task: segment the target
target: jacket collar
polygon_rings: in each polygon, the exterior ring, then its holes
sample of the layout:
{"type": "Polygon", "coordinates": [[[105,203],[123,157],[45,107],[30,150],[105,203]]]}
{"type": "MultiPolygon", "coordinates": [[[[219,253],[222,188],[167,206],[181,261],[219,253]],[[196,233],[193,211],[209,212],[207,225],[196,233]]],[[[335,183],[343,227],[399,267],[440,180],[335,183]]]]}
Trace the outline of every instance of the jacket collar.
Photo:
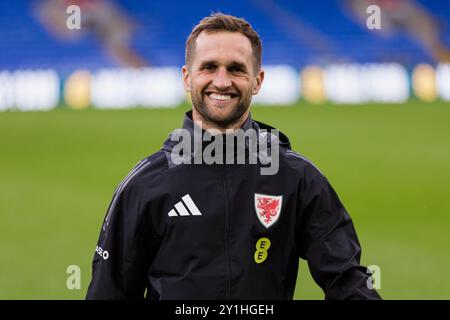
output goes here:
{"type": "MultiPolygon", "coordinates": [[[[183,129],[177,129],[172,132],[164,143],[162,149],[165,153],[170,167],[177,165],[172,160],[171,155],[172,149],[178,145],[186,143],[190,144],[190,153],[182,156],[190,158],[199,156],[203,149],[211,143],[208,139],[204,140],[202,138],[205,134],[205,130],[201,129],[192,119],[192,110],[185,113],[183,124],[183,129]],[[185,136],[186,132],[189,137],[185,141],[185,136]]],[[[289,149],[291,148],[289,140],[283,133],[277,130],[278,134],[278,138],[269,133],[274,129],[273,127],[257,121],[253,121],[250,114],[241,128],[241,129],[245,131],[253,128],[257,134],[257,139],[267,134],[270,136],[264,140],[267,142],[270,149],[270,143],[275,139],[277,140],[277,144],[281,147],[289,149]]],[[[229,139],[224,138],[225,134],[222,134],[222,143],[226,144],[229,143],[229,139]]],[[[245,144],[244,148],[248,149],[248,140],[245,140],[245,144]]],[[[179,152],[178,147],[176,152],[179,152]]]]}

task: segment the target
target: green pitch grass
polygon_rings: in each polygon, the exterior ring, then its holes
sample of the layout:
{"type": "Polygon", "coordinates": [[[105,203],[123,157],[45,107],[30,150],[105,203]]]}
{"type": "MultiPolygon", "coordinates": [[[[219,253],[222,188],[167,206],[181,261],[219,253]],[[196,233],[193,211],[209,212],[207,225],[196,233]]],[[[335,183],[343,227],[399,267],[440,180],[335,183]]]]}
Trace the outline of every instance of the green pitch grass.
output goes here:
{"type": "MultiPolygon", "coordinates": [[[[102,221],[115,187],[137,161],[160,149],[162,142],[175,127],[180,127],[185,107],[170,110],[74,111],[63,109],[45,113],[0,113],[0,299],[84,299],[91,274],[91,262],[102,221]],[[67,290],[66,285],[66,267],[77,264],[81,269],[81,290],[67,290]]],[[[328,106],[297,105],[292,107],[269,108],[261,107],[252,109],[254,118],[278,127],[291,138],[294,149],[308,157],[323,171],[337,191],[354,220],[363,248],[362,262],[366,265],[378,265],[381,269],[381,295],[387,299],[450,299],[450,282],[447,273],[450,263],[450,105],[441,103],[430,104],[410,103],[406,105],[328,106]]],[[[306,263],[301,263],[295,299],[323,299],[323,294],[311,278],[306,263]]]]}

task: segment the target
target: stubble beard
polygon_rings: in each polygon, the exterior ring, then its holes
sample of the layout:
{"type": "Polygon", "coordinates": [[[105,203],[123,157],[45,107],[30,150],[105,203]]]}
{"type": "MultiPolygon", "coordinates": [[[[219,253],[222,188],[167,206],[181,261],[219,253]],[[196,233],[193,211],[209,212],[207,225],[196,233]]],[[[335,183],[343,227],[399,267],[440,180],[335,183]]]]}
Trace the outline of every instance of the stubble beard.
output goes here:
{"type": "Polygon", "coordinates": [[[217,117],[212,113],[210,109],[214,107],[209,107],[205,101],[203,91],[200,95],[196,94],[192,95],[192,100],[193,106],[200,115],[205,122],[221,129],[226,129],[232,127],[240,121],[244,113],[249,109],[252,97],[251,94],[244,95],[240,95],[238,101],[235,106],[230,107],[233,108],[226,117],[222,118],[217,117]]]}

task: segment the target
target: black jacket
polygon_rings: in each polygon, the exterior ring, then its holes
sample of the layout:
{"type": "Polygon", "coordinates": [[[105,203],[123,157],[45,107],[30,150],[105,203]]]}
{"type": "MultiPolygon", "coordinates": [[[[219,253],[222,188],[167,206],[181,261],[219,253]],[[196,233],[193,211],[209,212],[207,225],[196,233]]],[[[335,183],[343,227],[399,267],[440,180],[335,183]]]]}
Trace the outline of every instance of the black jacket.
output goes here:
{"type": "MultiPolygon", "coordinates": [[[[312,163],[291,150],[289,140],[280,132],[279,169],[276,175],[260,175],[261,164],[174,164],[169,154],[176,143],[168,139],[161,150],[138,163],[117,188],[103,224],[93,262],[93,274],[86,299],[292,299],[296,282],[299,258],[307,259],[313,277],[324,291],[326,299],[379,299],[378,294],[367,287],[368,269],[359,265],[361,249],[350,217],[327,180],[312,163]]],[[[253,128],[258,131],[271,128],[248,118],[242,129],[253,128]]],[[[194,125],[189,112],[185,117],[184,128],[192,132],[194,125]]]]}

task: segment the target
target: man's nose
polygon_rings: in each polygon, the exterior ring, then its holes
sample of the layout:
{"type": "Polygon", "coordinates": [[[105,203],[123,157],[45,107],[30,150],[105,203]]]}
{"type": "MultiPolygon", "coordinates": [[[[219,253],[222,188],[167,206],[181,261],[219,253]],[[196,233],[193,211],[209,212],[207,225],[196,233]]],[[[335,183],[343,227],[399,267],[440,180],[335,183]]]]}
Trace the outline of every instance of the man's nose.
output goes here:
{"type": "Polygon", "coordinates": [[[230,87],[232,83],[227,73],[226,69],[219,68],[213,80],[213,84],[216,88],[220,90],[224,90],[230,87]]]}

